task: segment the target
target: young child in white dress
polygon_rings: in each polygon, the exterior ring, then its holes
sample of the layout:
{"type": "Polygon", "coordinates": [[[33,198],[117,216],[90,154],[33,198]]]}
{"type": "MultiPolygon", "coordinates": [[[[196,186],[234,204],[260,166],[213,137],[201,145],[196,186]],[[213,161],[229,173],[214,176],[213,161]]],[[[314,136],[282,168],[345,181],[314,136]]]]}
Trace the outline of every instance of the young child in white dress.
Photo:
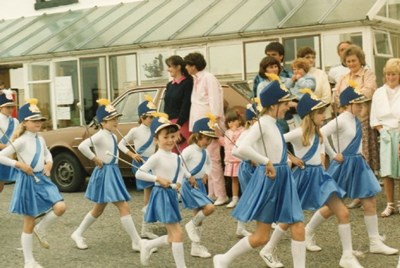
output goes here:
{"type": "MultiPolygon", "coordinates": [[[[131,129],[125,137],[120,140],[118,147],[121,151],[131,157],[133,166],[132,169],[133,174],[135,174],[137,170],[155,151],[155,144],[153,140],[153,136],[150,130],[150,126],[153,119],[153,115],[156,111],[156,107],[152,101],[151,97],[145,94],[145,101],[141,103],[138,107],[139,123],[140,125],[131,129]],[[129,150],[131,149],[127,146],[128,142],[133,142],[136,151],[129,150]]],[[[141,232],[141,237],[152,239],[159,237],[153,233],[149,225],[144,221],[144,217],[151,192],[154,183],[140,180],[136,178],[136,190],[144,190],[144,206],[142,210],[143,214],[143,218],[141,232]]]]}
{"type": "MultiPolygon", "coordinates": [[[[381,190],[378,182],[373,172],[361,154],[362,127],[360,121],[357,117],[362,111],[363,103],[369,99],[359,91],[353,81],[350,81],[350,85],[339,95],[340,105],[344,111],[337,117],[337,121],[333,120],[321,128],[321,132],[325,140],[325,150],[332,160],[327,171],[342,189],[346,192],[346,196],[353,199],[360,198],[363,206],[364,214],[364,220],[368,235],[370,252],[373,253],[389,255],[396,254],[398,250],[387,246],[383,242],[378,230],[378,220],[376,212],[376,196],[381,190]],[[335,149],[333,149],[327,139],[331,136],[335,149]],[[340,144],[342,151],[338,153],[338,140],[340,144]]],[[[324,212],[325,216],[315,223],[315,227],[321,224],[327,218],[332,215],[332,212],[324,212]]]]}
{"type": "Polygon", "coordinates": [[[211,171],[211,162],[209,154],[206,149],[213,139],[217,139],[216,132],[212,129],[214,122],[209,118],[203,118],[198,120],[194,123],[192,133],[189,139],[189,146],[182,151],[182,158],[190,173],[191,177],[183,179],[181,191],[182,203],[183,208],[189,209],[193,210],[194,214],[193,218],[184,226],[192,243],[191,248],[191,255],[196,257],[207,258],[211,257],[211,255],[206,247],[200,244],[203,229],[202,225],[204,220],[214,212],[215,208],[211,199],[207,196],[207,192],[205,186],[208,176],[211,171]]]}
{"type": "Polygon", "coordinates": [[[232,214],[236,218],[241,221],[246,222],[253,220],[257,222],[255,233],[243,238],[224,254],[215,255],[213,259],[215,268],[226,268],[238,257],[254,248],[265,245],[269,238],[272,222],[279,222],[291,224],[292,234],[292,241],[291,245],[294,268],[305,268],[305,253],[303,214],[290,168],[287,162],[287,147],[277,122],[277,118],[282,118],[289,108],[289,103],[294,97],[285,87],[276,80],[277,79],[264,88],[260,94],[261,103],[264,108],[262,115],[258,122],[251,127],[245,139],[239,146],[238,150],[239,154],[259,164],[254,173],[252,178],[232,214]],[[264,154],[258,153],[252,146],[264,148],[264,154]]]}
{"type": "MultiPolygon", "coordinates": [[[[20,122],[15,118],[11,117],[16,105],[13,98],[13,92],[8,89],[4,89],[0,91],[0,150],[4,149],[9,143],[9,141],[17,128],[20,122]]],[[[5,182],[11,182],[15,181],[15,177],[12,174],[13,168],[5,165],[0,165],[0,192],[2,192],[5,182]]]]}
{"type": "Polygon", "coordinates": [[[183,237],[182,229],[180,225],[181,217],[179,210],[179,205],[177,191],[180,187],[182,182],[183,176],[190,177],[190,173],[184,168],[180,157],[171,151],[175,148],[179,127],[179,125],[171,123],[166,117],[154,117],[151,125],[151,129],[158,148],[157,152],[148,159],[140,169],[135,174],[136,178],[156,183],[151,193],[147,210],[145,216],[145,221],[150,223],[155,222],[160,222],[165,224],[168,234],[151,240],[142,240],[140,257],[142,265],[147,266],[153,249],[159,247],[172,245],[172,252],[175,262],[177,268],[186,268],[184,256],[183,237]]]}
{"type": "Polygon", "coordinates": [[[118,149],[116,136],[113,132],[118,127],[118,119],[121,115],[110,103],[107,99],[98,99],[99,106],[96,112],[96,117],[102,128],[97,133],[81,142],[78,148],[86,157],[94,162],[96,166],[91,175],[85,196],[86,198],[95,203],[91,211],[87,213],[78,228],[72,233],[71,238],[76,243],[76,247],[83,250],[89,248],[82,234],[102,215],[108,203],[114,204],[118,209],[122,226],[131,238],[131,246],[134,251],[140,251],[140,238],[136,230],[130,211],[128,202],[131,197],[125,186],[121,173],[118,166],[118,149]],[[94,151],[89,147],[93,147],[94,151]]]}
{"type": "Polygon", "coordinates": [[[22,249],[25,263],[24,268],[38,268],[43,267],[33,258],[33,248],[32,233],[35,233],[42,247],[46,248],[50,248],[46,235],[48,227],[65,212],[66,208],[63,198],[59,192],[57,186],[53,183],[49,177],[52,166],[52,156],[46,146],[44,139],[38,135],[43,123],[46,119],[41,113],[37,105],[37,99],[31,99],[20,108],[18,118],[21,123],[15,132],[11,143],[0,152],[0,163],[8,166],[15,167],[14,174],[16,181],[10,207],[11,212],[23,215],[24,224],[21,239],[22,249]],[[41,221],[35,227],[35,218],[46,213],[41,221]],[[17,154],[17,161],[8,157],[14,154],[17,154]]]}

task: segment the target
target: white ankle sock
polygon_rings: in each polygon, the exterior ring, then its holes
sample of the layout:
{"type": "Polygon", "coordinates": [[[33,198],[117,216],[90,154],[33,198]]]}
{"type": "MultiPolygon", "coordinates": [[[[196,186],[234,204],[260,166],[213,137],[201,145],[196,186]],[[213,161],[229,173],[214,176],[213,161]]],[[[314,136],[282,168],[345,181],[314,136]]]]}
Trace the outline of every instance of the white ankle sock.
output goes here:
{"type": "Polygon", "coordinates": [[[375,215],[369,216],[364,216],[364,223],[365,221],[367,231],[369,238],[373,237],[377,237],[379,236],[378,225],[378,219],[376,213],[375,215]]]}
{"type": "Polygon", "coordinates": [[[192,219],[192,221],[195,226],[199,226],[206,217],[201,209],[192,219]]]}
{"type": "Polygon", "coordinates": [[[319,209],[318,211],[315,212],[309,222],[306,226],[306,228],[309,232],[314,233],[317,227],[321,224],[326,220],[320,213],[319,209]]]}
{"type": "Polygon", "coordinates": [[[172,251],[175,263],[177,268],[186,268],[184,256],[184,251],[183,242],[172,242],[172,251]]]}
{"type": "Polygon", "coordinates": [[[21,236],[21,242],[24,258],[24,262],[27,263],[33,262],[35,261],[33,255],[33,243],[32,234],[28,234],[23,232],[21,236]]]}
{"type": "Polygon", "coordinates": [[[226,266],[230,266],[229,265],[234,259],[252,249],[252,248],[249,242],[249,238],[248,237],[244,237],[235,244],[229,251],[222,255],[223,261],[226,266]]]}
{"type": "Polygon", "coordinates": [[[120,218],[122,225],[131,238],[132,242],[139,244],[141,238],[140,238],[139,234],[138,234],[133,221],[131,215],[121,216],[120,218]]]}
{"type": "Polygon", "coordinates": [[[161,236],[155,239],[149,240],[147,240],[147,243],[150,248],[153,248],[165,246],[169,245],[168,238],[168,236],[166,235],[162,236],[161,236]]]}
{"type": "Polygon", "coordinates": [[[343,255],[348,254],[352,254],[353,250],[352,246],[352,242],[351,227],[350,223],[346,224],[339,224],[338,227],[338,231],[342,245],[342,247],[343,255]]]}
{"type": "Polygon", "coordinates": [[[43,218],[36,226],[37,229],[41,232],[46,232],[47,228],[59,217],[53,212],[55,211],[51,211],[47,213],[43,218]]]}
{"type": "Polygon", "coordinates": [[[305,268],[306,258],[306,251],[305,242],[303,241],[299,241],[291,240],[291,248],[293,263],[293,267],[296,268],[305,268]]]}
{"type": "Polygon", "coordinates": [[[237,230],[245,230],[245,226],[244,222],[238,221],[237,224],[237,230]]]}
{"type": "Polygon", "coordinates": [[[271,252],[277,245],[281,240],[284,235],[285,235],[286,231],[281,228],[279,224],[278,224],[274,230],[269,241],[264,247],[262,250],[263,251],[267,252],[271,252]]]}
{"type": "Polygon", "coordinates": [[[75,231],[75,233],[81,236],[82,236],[85,231],[95,222],[97,218],[93,217],[91,213],[89,212],[84,218],[79,226],[75,231]]]}

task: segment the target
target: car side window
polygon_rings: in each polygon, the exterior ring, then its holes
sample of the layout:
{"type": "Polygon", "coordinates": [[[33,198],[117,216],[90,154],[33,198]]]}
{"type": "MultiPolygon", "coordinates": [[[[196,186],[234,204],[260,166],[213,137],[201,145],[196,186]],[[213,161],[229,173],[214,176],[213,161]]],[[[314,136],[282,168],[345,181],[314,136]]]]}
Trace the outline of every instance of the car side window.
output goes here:
{"type": "Polygon", "coordinates": [[[139,117],[137,109],[138,109],[138,105],[144,101],[145,99],[145,95],[149,95],[150,96],[154,99],[157,93],[157,90],[147,90],[149,91],[145,91],[133,92],[127,95],[120,101],[115,105],[115,107],[119,113],[123,114],[122,115],[119,122],[122,123],[129,123],[138,122],[139,117]]]}

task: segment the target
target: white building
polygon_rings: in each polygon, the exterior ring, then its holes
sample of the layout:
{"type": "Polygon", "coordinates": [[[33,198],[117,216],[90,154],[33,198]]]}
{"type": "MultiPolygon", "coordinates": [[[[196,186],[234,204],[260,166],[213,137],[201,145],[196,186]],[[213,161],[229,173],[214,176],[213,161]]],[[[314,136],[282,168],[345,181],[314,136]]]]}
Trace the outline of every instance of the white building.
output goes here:
{"type": "Polygon", "coordinates": [[[81,124],[81,120],[75,105],[78,101],[85,104],[86,120],[92,119],[95,99],[100,97],[113,98],[128,88],[136,85],[165,84],[168,80],[164,59],[173,54],[184,55],[197,50],[206,56],[209,70],[222,80],[251,80],[257,72],[260,61],[264,55],[264,48],[270,41],[279,41],[284,44],[286,52],[285,60],[287,64],[293,60],[299,47],[311,45],[317,52],[317,65],[326,70],[340,62],[335,49],[339,41],[349,40],[361,46],[365,52],[368,65],[375,70],[380,84],[383,65],[389,57],[400,57],[400,0],[394,0],[149,0],[141,1],[101,0],[40,0],[34,1],[14,0],[0,2],[3,18],[0,22],[0,78],[9,86],[18,90],[20,101],[32,97],[38,98],[41,109],[51,120],[50,129],[81,124]],[[64,5],[35,10],[35,7],[59,5],[64,5]]]}

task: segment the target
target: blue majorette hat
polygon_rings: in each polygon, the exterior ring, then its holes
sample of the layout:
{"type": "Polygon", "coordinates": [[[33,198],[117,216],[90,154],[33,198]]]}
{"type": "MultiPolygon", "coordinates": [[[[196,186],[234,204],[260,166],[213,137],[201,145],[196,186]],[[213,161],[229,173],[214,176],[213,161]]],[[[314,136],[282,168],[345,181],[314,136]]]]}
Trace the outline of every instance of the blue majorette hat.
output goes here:
{"type": "Polygon", "coordinates": [[[4,90],[0,90],[0,107],[11,106],[16,106],[16,102],[15,104],[13,97],[13,93],[12,90],[8,89],[2,89],[4,90]]]}
{"type": "Polygon", "coordinates": [[[192,131],[194,133],[199,133],[212,138],[217,138],[217,136],[214,129],[215,122],[210,118],[206,117],[198,120],[194,123],[192,131]]]}
{"type": "Polygon", "coordinates": [[[21,106],[18,113],[18,120],[21,122],[25,120],[30,121],[44,121],[48,119],[42,115],[37,105],[38,101],[38,100],[34,98],[27,100],[27,103],[21,106]]]}
{"type": "Polygon", "coordinates": [[[345,106],[354,103],[361,103],[371,100],[365,96],[361,91],[357,89],[357,85],[354,81],[350,80],[349,82],[349,86],[341,92],[340,96],[339,97],[340,102],[340,106],[345,106]]]}
{"type": "Polygon", "coordinates": [[[154,135],[164,128],[169,126],[173,126],[175,127],[177,131],[181,128],[180,127],[178,124],[175,124],[168,120],[168,115],[164,113],[159,113],[157,112],[152,114],[155,118],[153,119],[151,123],[150,128],[152,135],[154,135]]]}
{"type": "Polygon", "coordinates": [[[114,106],[113,107],[108,99],[100,99],[96,101],[99,105],[96,112],[96,118],[99,123],[104,122],[102,121],[110,120],[116,117],[122,116],[122,114],[118,113],[114,106]]]}
{"type": "Polygon", "coordinates": [[[249,120],[257,119],[257,115],[261,112],[262,108],[260,104],[260,99],[258,98],[254,98],[253,101],[255,102],[247,104],[246,107],[245,115],[246,121],[251,121],[249,120]]]}
{"type": "Polygon", "coordinates": [[[151,114],[156,112],[157,110],[155,105],[151,96],[147,95],[144,96],[145,100],[138,106],[138,113],[139,117],[145,115],[151,115],[151,114]]]}
{"type": "Polygon", "coordinates": [[[295,96],[291,94],[284,84],[281,84],[278,75],[266,74],[272,81],[260,92],[260,99],[262,107],[266,107],[277,104],[281,102],[284,102],[292,100],[297,98],[295,96]]]}
{"type": "Polygon", "coordinates": [[[317,97],[311,90],[312,89],[304,88],[306,89],[301,89],[300,92],[304,94],[302,98],[300,100],[297,106],[297,111],[299,115],[302,119],[308,114],[315,110],[328,106],[329,104],[324,102],[317,97]]]}

